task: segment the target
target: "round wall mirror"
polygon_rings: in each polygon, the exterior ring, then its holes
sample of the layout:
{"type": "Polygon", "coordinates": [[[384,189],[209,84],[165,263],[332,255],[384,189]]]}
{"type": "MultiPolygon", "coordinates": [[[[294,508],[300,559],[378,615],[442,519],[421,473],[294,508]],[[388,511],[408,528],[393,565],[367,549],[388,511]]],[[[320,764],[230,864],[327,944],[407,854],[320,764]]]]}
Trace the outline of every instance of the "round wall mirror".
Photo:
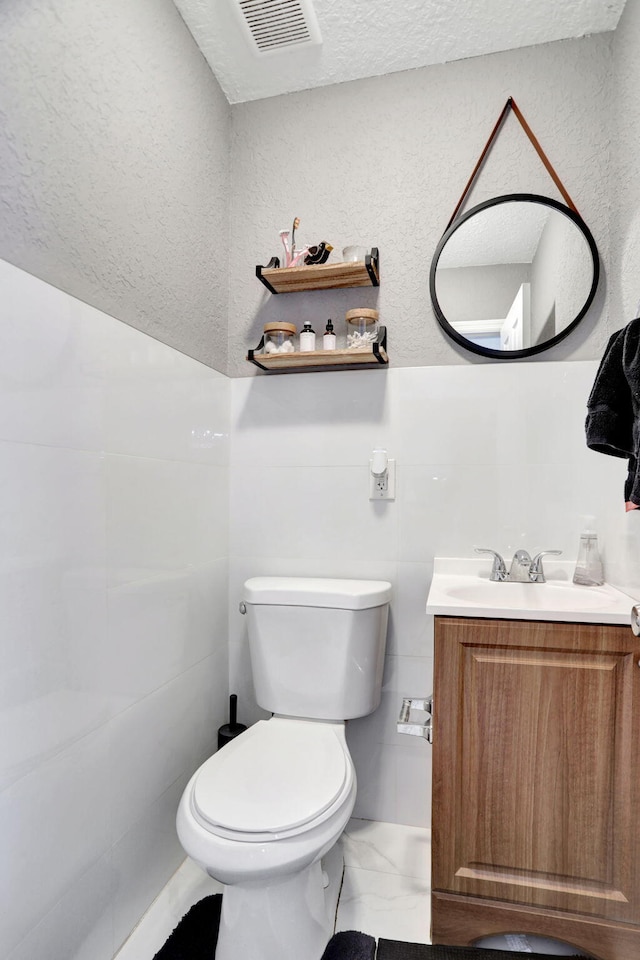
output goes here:
{"type": "Polygon", "coordinates": [[[530,356],[549,348],[568,335],[585,315],[594,298],[599,278],[599,259],[594,239],[581,217],[570,208],[550,198],[531,194],[512,194],[493,198],[474,207],[455,220],[440,240],[431,265],[430,278],[431,297],[438,321],[447,334],[460,345],[478,354],[499,359],[513,359],[530,356]]]}

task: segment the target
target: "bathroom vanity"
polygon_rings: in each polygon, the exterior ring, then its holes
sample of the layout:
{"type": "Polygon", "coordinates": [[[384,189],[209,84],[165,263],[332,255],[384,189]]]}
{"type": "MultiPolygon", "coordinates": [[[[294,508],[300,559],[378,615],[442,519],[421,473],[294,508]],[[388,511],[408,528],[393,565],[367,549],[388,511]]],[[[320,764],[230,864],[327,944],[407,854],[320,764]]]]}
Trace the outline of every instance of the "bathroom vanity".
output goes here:
{"type": "Polygon", "coordinates": [[[433,732],[433,823],[432,942],[466,946],[485,936],[519,932],[560,939],[604,960],[629,960],[640,955],[640,643],[628,626],[632,599],[610,588],[574,587],[559,563],[553,568],[566,578],[543,584],[490,583],[476,574],[454,575],[437,567],[426,611],[435,615],[435,654],[433,732]]]}

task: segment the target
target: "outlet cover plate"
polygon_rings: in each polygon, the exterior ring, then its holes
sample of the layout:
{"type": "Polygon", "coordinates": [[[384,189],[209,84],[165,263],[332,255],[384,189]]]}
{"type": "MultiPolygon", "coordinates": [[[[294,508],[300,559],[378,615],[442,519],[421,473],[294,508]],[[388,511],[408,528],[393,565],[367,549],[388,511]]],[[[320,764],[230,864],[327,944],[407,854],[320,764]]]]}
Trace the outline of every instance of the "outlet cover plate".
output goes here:
{"type": "Polygon", "coordinates": [[[395,473],[396,461],[393,459],[389,459],[387,465],[386,484],[381,483],[381,478],[375,476],[372,472],[372,460],[369,460],[369,500],[373,501],[382,500],[395,500],[395,473]]]}

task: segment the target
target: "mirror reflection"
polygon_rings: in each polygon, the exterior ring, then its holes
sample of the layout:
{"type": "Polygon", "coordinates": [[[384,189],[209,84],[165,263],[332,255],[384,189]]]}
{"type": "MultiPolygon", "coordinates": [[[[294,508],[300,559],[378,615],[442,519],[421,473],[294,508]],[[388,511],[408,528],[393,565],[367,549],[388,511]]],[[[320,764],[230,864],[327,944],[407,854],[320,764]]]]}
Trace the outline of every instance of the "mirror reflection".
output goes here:
{"type": "Polygon", "coordinates": [[[454,222],[440,241],[431,269],[431,293],[439,322],[455,340],[475,352],[491,356],[534,354],[563,338],[584,315],[594,296],[598,277],[598,260],[594,241],[582,219],[566,206],[547,198],[524,194],[496,198],[474,208],[454,222]]]}

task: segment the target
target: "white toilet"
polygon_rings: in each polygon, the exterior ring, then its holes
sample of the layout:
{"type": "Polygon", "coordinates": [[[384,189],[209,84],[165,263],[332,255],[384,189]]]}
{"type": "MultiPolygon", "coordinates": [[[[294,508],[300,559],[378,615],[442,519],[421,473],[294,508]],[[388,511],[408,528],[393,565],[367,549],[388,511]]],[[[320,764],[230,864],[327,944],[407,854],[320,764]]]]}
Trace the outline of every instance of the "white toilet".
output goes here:
{"type": "Polygon", "coordinates": [[[390,585],[383,581],[266,577],[247,580],[244,595],[256,701],[275,716],[256,723],[204,763],[192,777],[183,794],[177,816],[177,833],[186,852],[211,876],[225,884],[215,960],[319,960],[331,936],[342,873],[340,848],[333,849],[352,813],[356,794],[356,776],[345,738],[345,720],[370,714],[380,702],[390,585]]]}

